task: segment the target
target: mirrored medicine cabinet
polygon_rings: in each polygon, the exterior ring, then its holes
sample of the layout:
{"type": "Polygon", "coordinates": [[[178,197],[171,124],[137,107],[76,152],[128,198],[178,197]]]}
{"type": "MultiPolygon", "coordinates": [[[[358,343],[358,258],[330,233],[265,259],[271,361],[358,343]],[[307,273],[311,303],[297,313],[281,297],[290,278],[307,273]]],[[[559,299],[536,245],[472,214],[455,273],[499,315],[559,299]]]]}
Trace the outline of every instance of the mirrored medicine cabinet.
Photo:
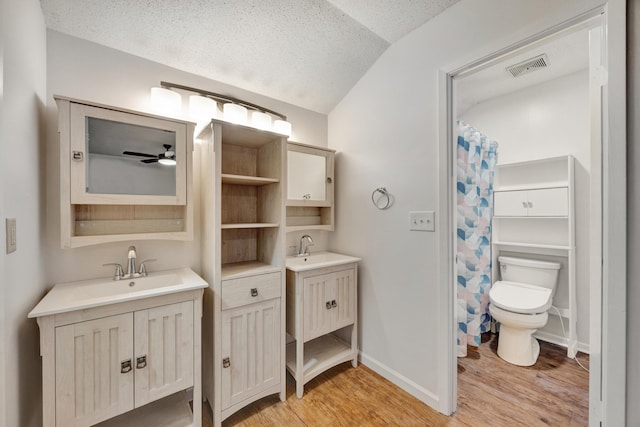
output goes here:
{"type": "Polygon", "coordinates": [[[61,247],[75,247],[108,242],[134,239],[157,239],[188,240],[192,239],[192,218],[191,177],[194,124],[178,120],[63,97],[55,96],[58,107],[61,158],[61,247]]]}
{"type": "Polygon", "coordinates": [[[287,161],[287,231],[314,229],[325,230],[333,230],[334,214],[333,208],[334,200],[334,161],[335,151],[325,148],[312,146],[295,142],[287,142],[287,161]]]}

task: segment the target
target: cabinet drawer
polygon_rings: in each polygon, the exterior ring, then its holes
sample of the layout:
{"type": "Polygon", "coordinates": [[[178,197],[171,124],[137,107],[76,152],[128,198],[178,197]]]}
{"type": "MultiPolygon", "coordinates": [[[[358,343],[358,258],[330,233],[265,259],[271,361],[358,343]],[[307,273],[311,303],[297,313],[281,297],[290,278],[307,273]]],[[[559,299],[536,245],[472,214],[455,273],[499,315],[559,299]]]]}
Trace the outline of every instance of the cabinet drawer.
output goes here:
{"type": "Polygon", "coordinates": [[[226,280],[222,282],[222,308],[223,310],[280,297],[281,295],[281,273],[278,272],[235,279],[226,280]]]}

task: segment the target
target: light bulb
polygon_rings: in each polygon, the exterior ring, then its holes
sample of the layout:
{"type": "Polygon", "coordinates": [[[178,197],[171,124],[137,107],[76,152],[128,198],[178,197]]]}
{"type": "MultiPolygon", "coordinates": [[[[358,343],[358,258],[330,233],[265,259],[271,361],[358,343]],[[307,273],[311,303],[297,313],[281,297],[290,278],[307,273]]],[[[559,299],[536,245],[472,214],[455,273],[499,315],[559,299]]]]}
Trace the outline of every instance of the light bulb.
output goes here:
{"type": "Polygon", "coordinates": [[[251,111],[251,126],[263,130],[271,130],[272,120],[271,116],[265,113],[258,111],[251,111]]]}
{"type": "Polygon", "coordinates": [[[216,117],[217,107],[217,102],[210,98],[198,95],[191,95],[189,98],[189,112],[191,117],[197,121],[209,120],[216,117]]]}
{"type": "Polygon", "coordinates": [[[159,87],[151,87],[151,105],[154,111],[162,115],[175,116],[180,115],[182,108],[182,98],[180,94],[165,88],[159,87]]]}
{"type": "Polygon", "coordinates": [[[158,164],[159,163],[163,165],[167,165],[169,166],[176,165],[176,161],[174,159],[166,158],[162,158],[158,160],[158,164]]]}
{"type": "Polygon", "coordinates": [[[292,132],[292,128],[291,123],[288,122],[284,120],[275,120],[273,124],[273,130],[274,132],[289,136],[290,137],[292,132]]]}
{"type": "Polygon", "coordinates": [[[223,107],[224,120],[234,123],[243,125],[247,123],[247,109],[241,105],[230,103],[225,103],[223,107]]]}

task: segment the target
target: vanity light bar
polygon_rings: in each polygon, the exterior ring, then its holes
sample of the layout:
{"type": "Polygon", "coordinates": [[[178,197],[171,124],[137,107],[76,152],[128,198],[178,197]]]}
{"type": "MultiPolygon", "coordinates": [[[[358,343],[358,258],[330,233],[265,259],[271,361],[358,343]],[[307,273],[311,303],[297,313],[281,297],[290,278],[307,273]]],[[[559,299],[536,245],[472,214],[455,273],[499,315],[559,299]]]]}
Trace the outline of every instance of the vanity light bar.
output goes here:
{"type": "Polygon", "coordinates": [[[288,120],[286,116],[282,114],[258,105],[232,97],[200,89],[177,84],[161,81],[159,86],[169,89],[178,89],[197,93],[221,103],[231,103],[243,106],[251,110],[255,110],[274,115],[285,121],[288,120]]]}

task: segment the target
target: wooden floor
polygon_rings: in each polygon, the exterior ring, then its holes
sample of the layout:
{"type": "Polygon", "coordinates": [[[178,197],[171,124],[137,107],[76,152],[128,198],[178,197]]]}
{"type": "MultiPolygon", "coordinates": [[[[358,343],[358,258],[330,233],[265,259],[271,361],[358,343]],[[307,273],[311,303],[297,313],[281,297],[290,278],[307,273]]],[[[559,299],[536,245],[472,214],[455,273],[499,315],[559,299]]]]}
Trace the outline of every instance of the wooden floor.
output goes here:
{"type": "MultiPolygon", "coordinates": [[[[458,410],[452,417],[447,417],[430,408],[363,365],[354,370],[347,362],[317,377],[306,385],[303,399],[296,399],[294,381],[287,374],[287,401],[281,403],[277,396],[268,397],[247,407],[225,420],[223,427],[241,426],[404,426],[588,426],[588,373],[581,369],[575,361],[566,358],[566,350],[553,344],[541,343],[541,355],[534,367],[517,367],[500,360],[496,353],[497,340],[493,336],[476,351],[470,351],[468,358],[458,359],[458,410]]],[[[203,427],[212,426],[212,417],[209,407],[204,404],[203,427]]],[[[588,368],[588,356],[580,354],[580,361],[588,368]]]]}

